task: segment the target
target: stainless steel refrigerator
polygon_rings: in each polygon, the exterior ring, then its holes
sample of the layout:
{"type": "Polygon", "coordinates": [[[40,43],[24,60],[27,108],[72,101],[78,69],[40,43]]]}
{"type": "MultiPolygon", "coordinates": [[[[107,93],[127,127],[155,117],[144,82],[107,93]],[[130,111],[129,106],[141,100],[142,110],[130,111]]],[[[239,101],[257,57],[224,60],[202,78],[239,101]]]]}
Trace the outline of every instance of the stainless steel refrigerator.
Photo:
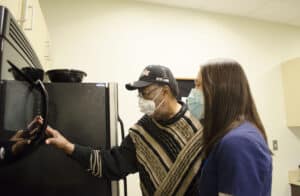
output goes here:
{"type": "MultiPolygon", "coordinates": [[[[57,129],[72,142],[100,149],[108,149],[117,144],[117,85],[112,83],[46,83],[45,85],[49,95],[49,123],[53,128],[57,129]]],[[[18,161],[0,168],[0,189],[1,195],[17,195],[21,194],[30,195],[50,196],[54,195],[58,196],[69,195],[75,196],[88,195],[118,195],[118,184],[105,179],[95,178],[88,173],[75,161],[60,151],[52,147],[41,144],[32,153],[18,161]]],[[[31,91],[31,87],[24,82],[12,81],[2,81],[0,85],[1,87],[0,101],[1,115],[1,126],[0,131],[3,134],[13,134],[14,131],[24,128],[33,117],[40,112],[40,95],[31,91]]]]}

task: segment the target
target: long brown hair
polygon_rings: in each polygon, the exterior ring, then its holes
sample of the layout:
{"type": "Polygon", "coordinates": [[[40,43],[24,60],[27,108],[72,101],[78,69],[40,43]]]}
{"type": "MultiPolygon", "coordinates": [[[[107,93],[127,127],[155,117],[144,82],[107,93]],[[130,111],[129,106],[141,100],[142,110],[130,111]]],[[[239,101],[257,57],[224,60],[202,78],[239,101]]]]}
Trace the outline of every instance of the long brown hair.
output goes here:
{"type": "Polygon", "coordinates": [[[204,97],[205,107],[203,135],[204,137],[204,152],[206,157],[212,149],[220,140],[224,136],[232,129],[238,126],[243,122],[248,121],[253,124],[258,128],[267,143],[267,138],[265,130],[258,113],[251,93],[247,78],[240,64],[235,61],[227,59],[223,59],[221,60],[214,60],[208,62],[202,66],[200,72],[202,79],[202,86],[204,97]]]}

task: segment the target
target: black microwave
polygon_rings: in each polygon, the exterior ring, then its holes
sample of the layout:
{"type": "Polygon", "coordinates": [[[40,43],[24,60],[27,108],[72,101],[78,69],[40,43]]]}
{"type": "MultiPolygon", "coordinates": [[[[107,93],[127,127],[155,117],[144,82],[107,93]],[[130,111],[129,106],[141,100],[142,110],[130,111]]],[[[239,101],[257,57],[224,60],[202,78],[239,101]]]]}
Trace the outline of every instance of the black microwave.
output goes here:
{"type": "Polygon", "coordinates": [[[42,69],[42,66],[37,56],[30,43],[26,37],[24,33],[8,9],[4,6],[0,6],[0,50],[1,48],[0,55],[0,80],[15,80],[11,71],[10,72],[11,66],[8,62],[10,62],[21,70],[22,68],[27,67],[37,68],[42,69]]]}

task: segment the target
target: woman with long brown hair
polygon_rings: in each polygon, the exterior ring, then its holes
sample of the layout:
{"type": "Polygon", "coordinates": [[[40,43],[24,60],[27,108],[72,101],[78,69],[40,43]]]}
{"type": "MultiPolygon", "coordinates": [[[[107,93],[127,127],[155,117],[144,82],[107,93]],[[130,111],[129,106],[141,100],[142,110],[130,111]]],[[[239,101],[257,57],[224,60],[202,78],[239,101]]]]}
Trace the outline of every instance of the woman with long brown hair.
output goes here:
{"type": "Polygon", "coordinates": [[[271,196],[272,166],[271,150],[270,152],[267,142],[267,136],[263,125],[258,114],[245,73],[239,63],[235,61],[227,59],[217,59],[208,62],[202,66],[195,82],[198,87],[192,94],[198,94],[199,100],[198,106],[202,106],[195,110],[190,109],[192,113],[199,112],[194,116],[202,116],[203,128],[203,141],[204,139],[203,152],[204,161],[198,176],[197,182],[199,186],[199,195],[208,196],[226,195],[243,196],[271,196]]]}

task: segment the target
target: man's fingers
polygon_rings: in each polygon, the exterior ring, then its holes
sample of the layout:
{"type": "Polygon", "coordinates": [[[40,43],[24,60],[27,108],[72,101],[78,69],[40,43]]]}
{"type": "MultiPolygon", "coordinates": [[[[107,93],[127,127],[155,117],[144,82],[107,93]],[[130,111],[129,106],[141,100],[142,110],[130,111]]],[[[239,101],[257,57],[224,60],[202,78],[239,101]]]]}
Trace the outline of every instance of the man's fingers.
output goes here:
{"type": "Polygon", "coordinates": [[[46,131],[46,133],[48,136],[55,137],[58,135],[58,132],[54,129],[49,126],[47,126],[46,131]]]}
{"type": "Polygon", "coordinates": [[[21,140],[23,141],[19,141],[15,143],[12,147],[12,150],[13,154],[17,155],[18,154],[24,150],[26,144],[27,145],[31,143],[31,140],[21,140]]]}
{"type": "Polygon", "coordinates": [[[29,140],[28,138],[27,141],[26,139],[24,143],[26,144],[30,144],[31,142],[30,138],[29,140]]]}
{"type": "Polygon", "coordinates": [[[37,122],[42,125],[43,124],[43,120],[41,119],[37,119],[37,122]]]}
{"type": "Polygon", "coordinates": [[[36,128],[32,129],[34,130],[29,131],[29,135],[31,136],[35,134],[39,129],[38,127],[36,128]]]}
{"type": "Polygon", "coordinates": [[[35,117],[37,118],[36,119],[44,120],[43,119],[41,115],[39,115],[35,117]]]}
{"type": "Polygon", "coordinates": [[[55,140],[57,139],[53,138],[50,138],[46,139],[45,143],[49,145],[50,144],[55,144],[56,143],[55,140]]]}
{"type": "Polygon", "coordinates": [[[43,118],[40,116],[36,116],[29,124],[27,127],[29,128],[35,124],[33,123],[39,122],[37,123],[42,123],[43,122],[43,118]]]}
{"type": "Polygon", "coordinates": [[[24,139],[22,137],[24,131],[22,130],[20,130],[18,131],[12,136],[10,140],[12,141],[16,141],[24,139]]]}

